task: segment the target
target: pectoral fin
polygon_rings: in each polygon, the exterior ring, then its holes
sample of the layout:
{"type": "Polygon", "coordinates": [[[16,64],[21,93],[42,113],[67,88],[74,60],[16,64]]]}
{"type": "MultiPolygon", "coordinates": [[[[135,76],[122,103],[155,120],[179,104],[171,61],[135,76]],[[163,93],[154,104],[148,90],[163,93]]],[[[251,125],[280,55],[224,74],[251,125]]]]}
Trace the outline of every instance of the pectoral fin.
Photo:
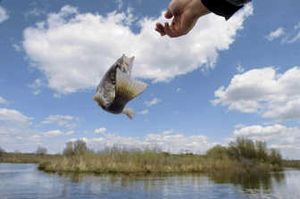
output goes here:
{"type": "Polygon", "coordinates": [[[124,115],[125,113],[129,119],[133,119],[134,115],[134,111],[130,108],[125,108],[123,111],[124,115]]]}
{"type": "Polygon", "coordinates": [[[116,94],[129,101],[130,100],[141,94],[147,87],[147,84],[143,82],[136,80],[132,80],[128,74],[124,73],[119,69],[117,69],[116,80],[116,94]]]}

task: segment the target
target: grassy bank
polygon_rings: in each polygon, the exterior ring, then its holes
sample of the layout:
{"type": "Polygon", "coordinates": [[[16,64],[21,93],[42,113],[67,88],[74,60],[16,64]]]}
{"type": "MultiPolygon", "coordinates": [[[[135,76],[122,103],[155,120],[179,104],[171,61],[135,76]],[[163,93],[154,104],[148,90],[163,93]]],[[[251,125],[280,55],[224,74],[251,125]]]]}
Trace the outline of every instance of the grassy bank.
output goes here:
{"type": "Polygon", "coordinates": [[[293,168],[300,168],[300,160],[284,160],[282,164],[283,164],[284,167],[293,168]]]}
{"type": "Polygon", "coordinates": [[[214,159],[203,156],[193,155],[175,155],[148,151],[143,152],[114,152],[110,154],[90,154],[71,156],[72,157],[62,156],[51,161],[41,163],[39,167],[42,170],[49,172],[80,172],[101,174],[110,173],[135,174],[159,174],[182,173],[195,173],[228,172],[247,173],[255,171],[260,172],[268,172],[266,171],[281,169],[276,165],[254,161],[245,161],[241,162],[227,158],[225,159],[214,159]]]}
{"type": "Polygon", "coordinates": [[[282,166],[282,162],[281,155],[275,150],[269,150],[264,143],[239,138],[234,142],[230,143],[229,147],[216,146],[209,150],[206,155],[183,154],[177,155],[151,150],[130,150],[130,151],[115,149],[107,150],[99,152],[94,152],[88,149],[86,145],[83,141],[77,141],[72,143],[68,143],[62,155],[45,155],[23,154],[15,154],[3,153],[0,157],[0,162],[31,163],[38,163],[41,170],[48,172],[56,172],[60,173],[67,172],[86,173],[105,174],[109,173],[120,174],[160,174],[183,173],[210,173],[223,172],[246,173],[258,173],[267,172],[275,170],[280,170],[282,166]]]}
{"type": "Polygon", "coordinates": [[[43,162],[51,161],[60,157],[62,155],[40,155],[33,153],[0,153],[0,163],[32,163],[39,164],[43,162]]]}

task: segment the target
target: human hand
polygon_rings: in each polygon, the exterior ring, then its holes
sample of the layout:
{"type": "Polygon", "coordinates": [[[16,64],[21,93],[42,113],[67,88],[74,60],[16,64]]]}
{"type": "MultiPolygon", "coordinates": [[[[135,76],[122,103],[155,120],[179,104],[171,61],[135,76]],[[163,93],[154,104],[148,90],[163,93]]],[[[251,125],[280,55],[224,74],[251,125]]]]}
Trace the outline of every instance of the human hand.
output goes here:
{"type": "Polygon", "coordinates": [[[161,23],[157,23],[156,26],[155,30],[161,34],[161,36],[163,36],[167,35],[170,37],[178,37],[186,34],[192,30],[192,29],[195,25],[199,17],[209,13],[210,11],[203,5],[201,0],[172,0],[165,15],[165,18],[169,19],[173,19],[170,25],[167,21],[164,25],[161,23]]]}

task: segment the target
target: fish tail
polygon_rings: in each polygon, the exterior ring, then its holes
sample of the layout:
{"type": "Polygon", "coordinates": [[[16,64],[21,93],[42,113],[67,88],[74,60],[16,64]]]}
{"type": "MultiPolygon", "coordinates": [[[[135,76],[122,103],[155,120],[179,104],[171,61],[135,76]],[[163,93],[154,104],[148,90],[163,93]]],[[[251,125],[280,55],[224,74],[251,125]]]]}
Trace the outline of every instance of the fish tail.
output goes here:
{"type": "Polygon", "coordinates": [[[132,80],[128,74],[124,73],[119,69],[117,69],[116,80],[116,94],[126,100],[129,101],[134,98],[141,94],[148,86],[146,83],[136,80],[132,80]]]}
{"type": "Polygon", "coordinates": [[[126,114],[129,119],[133,119],[134,115],[134,113],[133,109],[129,108],[125,108],[122,113],[126,114]]]}

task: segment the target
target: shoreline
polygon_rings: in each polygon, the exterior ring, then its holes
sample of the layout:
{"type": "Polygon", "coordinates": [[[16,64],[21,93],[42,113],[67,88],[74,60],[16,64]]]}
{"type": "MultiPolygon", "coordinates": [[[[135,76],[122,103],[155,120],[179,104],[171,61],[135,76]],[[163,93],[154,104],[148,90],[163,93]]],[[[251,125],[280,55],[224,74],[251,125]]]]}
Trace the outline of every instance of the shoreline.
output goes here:
{"type": "Polygon", "coordinates": [[[127,175],[154,174],[158,175],[165,174],[193,173],[206,174],[216,174],[229,173],[245,175],[259,175],[273,171],[280,171],[285,167],[300,168],[300,161],[284,160],[279,152],[275,149],[268,149],[264,142],[250,140],[243,138],[237,138],[236,141],[232,141],[228,146],[217,145],[208,150],[205,155],[187,153],[183,154],[173,154],[153,149],[144,149],[146,150],[134,149],[128,150],[115,147],[96,152],[88,148],[85,142],[80,140],[67,143],[65,148],[62,154],[51,155],[44,153],[0,153],[0,162],[15,163],[34,163],[38,164],[38,169],[42,171],[54,173],[80,173],[103,174],[123,174],[127,175]]]}
{"type": "Polygon", "coordinates": [[[253,174],[259,174],[268,173],[274,171],[280,171],[285,167],[268,163],[263,163],[256,161],[242,160],[244,161],[238,161],[227,158],[219,159],[196,155],[176,155],[153,152],[121,152],[123,153],[99,154],[90,154],[66,156],[62,155],[46,155],[24,154],[5,154],[0,157],[0,163],[21,163],[36,164],[39,170],[47,173],[68,174],[87,174],[100,175],[104,174],[115,175],[167,175],[190,174],[215,174],[232,173],[244,175],[253,174]]]}

